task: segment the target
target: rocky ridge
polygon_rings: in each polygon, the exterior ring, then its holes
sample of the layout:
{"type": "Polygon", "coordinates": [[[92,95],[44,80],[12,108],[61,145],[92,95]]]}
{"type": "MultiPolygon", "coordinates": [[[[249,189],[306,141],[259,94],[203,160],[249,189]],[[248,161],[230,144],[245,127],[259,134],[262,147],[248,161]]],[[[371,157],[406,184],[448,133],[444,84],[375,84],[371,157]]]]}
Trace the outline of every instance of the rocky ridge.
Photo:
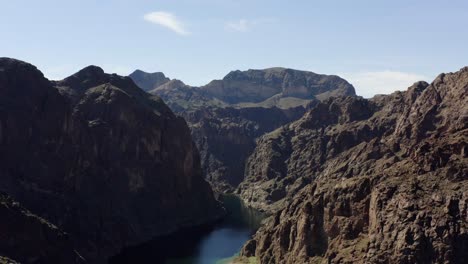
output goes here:
{"type": "Polygon", "coordinates": [[[468,258],[468,142],[468,66],[455,73],[441,74],[430,85],[424,82],[416,83],[406,91],[384,96],[377,96],[370,100],[355,98],[339,98],[327,100],[318,104],[299,120],[262,137],[247,164],[246,179],[238,190],[243,200],[252,206],[273,213],[268,221],[243,248],[242,255],[256,258],[261,263],[461,263],[468,258]]]}

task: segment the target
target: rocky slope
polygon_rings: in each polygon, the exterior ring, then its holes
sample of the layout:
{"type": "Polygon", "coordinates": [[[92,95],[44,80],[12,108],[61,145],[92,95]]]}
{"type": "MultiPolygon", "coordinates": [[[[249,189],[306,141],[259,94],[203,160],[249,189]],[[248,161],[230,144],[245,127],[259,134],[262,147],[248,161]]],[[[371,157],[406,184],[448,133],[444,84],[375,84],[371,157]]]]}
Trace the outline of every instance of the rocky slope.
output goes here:
{"type": "Polygon", "coordinates": [[[117,252],[123,247],[148,240],[155,236],[173,231],[183,226],[190,226],[213,220],[222,213],[207,182],[202,177],[198,152],[192,142],[190,132],[184,120],[174,115],[159,97],[149,95],[138,88],[130,78],[106,74],[99,67],[91,66],[59,82],[50,82],[32,65],[12,59],[0,58],[0,156],[0,189],[21,203],[32,212],[49,221],[71,235],[79,253],[89,261],[100,261],[117,252]]]}
{"type": "Polygon", "coordinates": [[[424,82],[416,83],[405,92],[400,92],[367,100],[355,98],[341,98],[328,100],[317,105],[299,120],[262,138],[248,162],[245,181],[239,189],[241,195],[250,205],[273,213],[271,218],[243,248],[242,255],[249,257],[254,256],[263,263],[464,263],[468,256],[468,66],[455,73],[442,74],[430,85],[424,82]]]}
{"type": "Polygon", "coordinates": [[[355,95],[354,88],[346,81],[336,76],[320,75],[315,73],[282,68],[272,68],[263,70],[233,71],[220,80],[215,80],[202,87],[191,87],[178,80],[171,80],[148,92],[157,95],[164,99],[172,109],[186,119],[192,131],[192,135],[201,154],[201,160],[205,175],[215,189],[224,192],[233,190],[243,179],[246,159],[250,155],[256,144],[256,139],[262,135],[299,118],[307,109],[318,101],[334,95],[338,96],[355,95]]]}

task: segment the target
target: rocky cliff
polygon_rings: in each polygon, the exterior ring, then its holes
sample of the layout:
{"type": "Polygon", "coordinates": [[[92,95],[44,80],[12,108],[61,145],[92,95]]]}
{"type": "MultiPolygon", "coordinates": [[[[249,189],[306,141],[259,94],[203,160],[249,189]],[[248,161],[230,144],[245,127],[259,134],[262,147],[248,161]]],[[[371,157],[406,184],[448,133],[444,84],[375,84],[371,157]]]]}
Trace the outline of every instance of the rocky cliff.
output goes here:
{"type": "Polygon", "coordinates": [[[178,80],[172,80],[150,91],[164,99],[172,109],[186,119],[192,131],[192,135],[201,154],[201,161],[205,176],[216,190],[227,192],[232,191],[243,179],[246,159],[250,155],[256,144],[256,139],[260,136],[290,122],[294,121],[303,115],[305,111],[319,100],[323,100],[334,95],[338,96],[355,95],[353,86],[344,80],[336,76],[322,75],[309,72],[280,68],[271,68],[263,70],[233,71],[220,80],[215,80],[202,87],[191,87],[178,80]]]}
{"type": "Polygon", "coordinates": [[[248,161],[245,182],[239,187],[239,193],[249,205],[274,213],[268,221],[244,247],[241,253],[245,256],[254,256],[262,263],[464,263],[468,257],[468,89],[468,67],[454,73],[442,74],[430,84],[423,82],[416,83],[405,92],[400,92],[367,100],[355,98],[343,98],[331,99],[318,104],[299,120],[262,138],[248,161]]]}
{"type": "Polygon", "coordinates": [[[130,78],[106,74],[99,67],[91,66],[61,81],[51,83],[32,65],[12,59],[2,58],[0,62],[0,182],[0,188],[32,212],[52,223],[69,234],[82,256],[89,261],[102,261],[107,257],[118,252],[123,247],[142,242],[185,226],[191,226],[215,220],[223,211],[215,200],[208,184],[202,178],[199,155],[184,120],[174,115],[160,98],[148,94],[138,88],[130,78]]]}

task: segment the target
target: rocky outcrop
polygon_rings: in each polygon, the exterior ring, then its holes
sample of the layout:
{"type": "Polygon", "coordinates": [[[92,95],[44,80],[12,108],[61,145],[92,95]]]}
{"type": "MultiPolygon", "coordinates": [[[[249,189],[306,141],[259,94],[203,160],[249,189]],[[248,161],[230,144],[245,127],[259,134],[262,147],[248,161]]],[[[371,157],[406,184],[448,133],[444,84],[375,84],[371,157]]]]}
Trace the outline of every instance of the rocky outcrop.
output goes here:
{"type": "Polygon", "coordinates": [[[201,161],[205,176],[216,190],[231,192],[243,179],[246,160],[255,147],[257,138],[262,135],[299,118],[309,107],[314,106],[318,99],[323,100],[331,96],[355,95],[354,88],[346,81],[336,76],[321,75],[315,73],[282,68],[272,68],[263,70],[233,71],[221,80],[215,80],[202,87],[191,87],[178,80],[172,80],[148,92],[159,96],[176,112],[186,119],[192,131],[192,135],[201,154],[201,161]]]}
{"type": "Polygon", "coordinates": [[[252,206],[273,213],[268,221],[243,248],[242,255],[250,257],[254,256],[262,263],[464,263],[468,257],[468,155],[468,67],[454,73],[442,74],[430,85],[424,82],[417,83],[404,92],[399,92],[386,96],[379,96],[369,100],[350,98],[332,99],[318,104],[301,119],[262,138],[248,162],[245,182],[240,186],[239,191],[244,200],[252,206]]]}
{"type": "Polygon", "coordinates": [[[130,78],[106,74],[99,67],[91,66],[59,82],[49,82],[33,65],[3,57],[0,61],[0,173],[0,188],[32,212],[49,221],[65,232],[69,233],[81,255],[90,261],[100,261],[117,252],[123,247],[139,243],[186,226],[191,226],[215,220],[223,212],[214,198],[209,185],[202,177],[199,155],[191,139],[190,131],[182,118],[175,116],[160,98],[148,94],[138,88],[130,78]]]}

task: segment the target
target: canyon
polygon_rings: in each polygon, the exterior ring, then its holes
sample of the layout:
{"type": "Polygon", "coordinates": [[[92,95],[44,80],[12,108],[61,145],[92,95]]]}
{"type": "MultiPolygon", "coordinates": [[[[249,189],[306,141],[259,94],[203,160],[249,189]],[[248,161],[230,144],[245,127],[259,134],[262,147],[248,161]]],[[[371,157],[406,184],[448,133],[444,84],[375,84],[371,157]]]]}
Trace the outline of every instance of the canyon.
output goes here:
{"type": "Polygon", "coordinates": [[[271,68],[260,70],[232,71],[223,78],[199,87],[189,86],[160,72],[152,73],[136,70],[127,77],[106,73],[98,66],[89,66],[62,80],[50,81],[33,65],[13,59],[0,57],[0,262],[23,263],[106,263],[127,263],[132,260],[151,262],[169,245],[177,246],[180,241],[199,241],[198,237],[191,237],[185,230],[194,230],[194,236],[207,236],[198,232],[208,226],[209,236],[217,237],[212,227],[232,218],[229,206],[221,201],[227,194],[241,200],[248,217],[262,211],[265,218],[260,226],[256,217],[254,228],[242,229],[242,241],[246,240],[239,253],[228,260],[233,263],[464,263],[468,256],[468,66],[454,73],[441,74],[431,83],[417,82],[405,90],[367,99],[357,96],[353,86],[341,77],[283,68],[271,68]]]}
{"type": "Polygon", "coordinates": [[[272,82],[249,76],[253,71],[229,73],[226,77],[228,84],[224,84],[224,79],[199,88],[190,87],[190,96],[180,90],[170,90],[164,85],[149,92],[162,96],[182,116],[188,121],[195,142],[205,157],[213,156],[217,163],[202,158],[206,178],[218,192],[234,192],[250,207],[266,212],[271,216],[241,251],[240,264],[254,259],[260,263],[462,263],[467,257],[468,242],[467,238],[468,216],[467,196],[468,164],[467,154],[468,120],[468,67],[457,72],[439,75],[432,83],[418,82],[405,91],[366,99],[356,96],[352,90],[337,89],[333,96],[311,96],[304,102],[304,94],[298,96],[299,104],[286,105],[270,98],[284,98],[285,89],[278,96],[268,92],[262,96],[247,93],[249,87],[262,92],[262,84],[272,82]],[[261,111],[272,120],[249,119],[246,123],[242,113],[261,111]],[[241,91],[232,98],[225,97],[230,87],[241,91]],[[278,112],[294,112],[287,121],[278,116],[278,112]],[[236,149],[250,141],[250,146],[241,153],[236,149]],[[251,126],[262,128],[252,134],[251,126]],[[203,103],[190,103],[199,99],[203,98],[203,103]],[[224,92],[215,92],[216,87],[224,92]]]}

